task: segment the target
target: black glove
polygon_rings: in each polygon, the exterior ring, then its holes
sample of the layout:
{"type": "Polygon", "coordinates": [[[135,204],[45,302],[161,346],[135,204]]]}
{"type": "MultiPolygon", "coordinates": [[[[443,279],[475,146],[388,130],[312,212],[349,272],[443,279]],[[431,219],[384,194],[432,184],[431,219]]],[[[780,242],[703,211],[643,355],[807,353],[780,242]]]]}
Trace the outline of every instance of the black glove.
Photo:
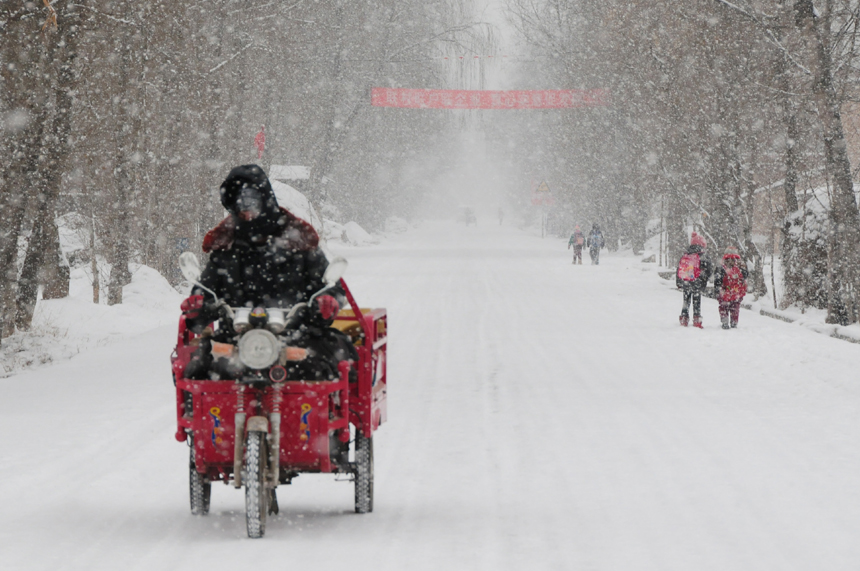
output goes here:
{"type": "Polygon", "coordinates": [[[202,295],[192,295],[182,302],[181,308],[186,318],[186,325],[196,333],[200,333],[204,327],[216,320],[222,318],[227,317],[226,308],[222,303],[211,302],[207,302],[202,295]]]}

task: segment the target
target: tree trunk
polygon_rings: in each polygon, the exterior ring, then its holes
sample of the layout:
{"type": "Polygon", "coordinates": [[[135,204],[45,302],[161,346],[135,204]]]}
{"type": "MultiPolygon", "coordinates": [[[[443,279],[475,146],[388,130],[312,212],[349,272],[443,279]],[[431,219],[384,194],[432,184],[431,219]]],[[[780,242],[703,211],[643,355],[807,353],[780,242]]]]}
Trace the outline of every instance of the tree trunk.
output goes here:
{"type": "Polygon", "coordinates": [[[92,285],[93,291],[92,299],[94,304],[100,304],[100,276],[98,267],[96,243],[95,224],[95,217],[93,213],[91,217],[91,229],[90,238],[91,260],[92,285]]]}
{"type": "Polygon", "coordinates": [[[0,69],[2,108],[11,111],[9,124],[4,132],[2,174],[0,182],[0,337],[11,335],[15,331],[16,303],[18,284],[18,243],[22,229],[29,227],[28,218],[35,211],[29,202],[41,193],[40,161],[46,125],[50,117],[49,103],[50,87],[44,83],[44,74],[46,54],[40,42],[34,39],[35,6],[16,6],[6,3],[0,6],[0,19],[4,20],[0,38],[2,65],[0,69]]]}
{"type": "MultiPolygon", "coordinates": [[[[746,170],[745,177],[739,177],[737,184],[736,207],[735,219],[740,226],[738,238],[741,247],[744,253],[744,258],[750,270],[749,274],[750,288],[756,299],[767,294],[768,290],[763,273],[763,255],[753,240],[753,225],[756,209],[756,173],[753,165],[759,164],[758,158],[759,152],[758,144],[755,135],[748,140],[749,150],[747,162],[750,166],[746,170]]],[[[740,175],[743,166],[738,158],[735,168],[740,175]]]]}
{"type": "Polygon", "coordinates": [[[673,193],[668,194],[668,214],[666,218],[667,247],[666,252],[666,267],[670,268],[674,268],[687,246],[687,242],[688,238],[685,230],[685,210],[680,203],[680,198],[673,193]]]}
{"type": "MultiPolygon", "coordinates": [[[[2,337],[13,334],[18,318],[18,302],[20,286],[18,274],[18,240],[29,213],[34,212],[37,217],[45,198],[42,180],[39,174],[41,149],[44,138],[44,126],[49,120],[49,114],[44,101],[38,101],[31,124],[32,128],[28,129],[16,151],[16,159],[8,173],[6,197],[11,223],[0,258],[0,266],[5,269],[2,288],[3,315],[2,320],[2,337]]],[[[33,232],[39,227],[35,220],[31,227],[33,232]]],[[[33,268],[34,275],[39,268],[33,268]]]]}
{"type": "Polygon", "coordinates": [[[828,0],[823,15],[816,18],[811,0],[800,0],[798,6],[807,30],[814,42],[814,94],[823,131],[826,169],[833,181],[832,200],[830,207],[830,218],[832,229],[830,235],[831,244],[830,269],[831,281],[828,289],[827,322],[846,325],[857,321],[857,310],[854,297],[858,273],[858,245],[860,241],[860,216],[854,194],[850,161],[848,157],[841,116],[840,102],[834,84],[831,64],[830,21],[832,1],[828,0]]]}
{"type": "Polygon", "coordinates": [[[112,236],[114,241],[112,261],[108,287],[108,305],[121,304],[123,300],[123,287],[131,282],[131,276],[128,266],[131,254],[130,239],[130,221],[131,196],[134,191],[137,154],[141,126],[140,111],[136,108],[134,94],[138,88],[138,81],[132,79],[128,74],[134,69],[131,39],[122,43],[120,60],[123,68],[119,81],[124,93],[117,107],[118,127],[115,158],[114,181],[115,188],[112,236]]]}
{"type": "Polygon", "coordinates": [[[44,287],[42,295],[43,299],[59,299],[69,296],[70,275],[71,271],[68,261],[62,252],[56,218],[52,216],[44,230],[45,234],[44,239],[47,248],[43,265],[43,283],[44,287]]]}
{"type": "Polygon", "coordinates": [[[342,26],[343,22],[344,5],[343,0],[335,0],[334,14],[330,25],[336,26],[335,55],[328,87],[331,91],[329,105],[329,112],[323,137],[317,147],[308,185],[308,198],[315,209],[320,213],[325,194],[323,189],[324,183],[323,178],[330,173],[335,151],[336,130],[343,127],[338,121],[338,108],[341,103],[340,98],[341,91],[343,32],[342,26]]]}
{"type": "Polygon", "coordinates": [[[42,279],[41,271],[45,255],[46,246],[45,235],[45,228],[53,210],[48,203],[43,202],[40,206],[31,231],[23,267],[18,283],[18,288],[16,302],[15,325],[19,330],[28,330],[31,324],[37,300],[39,286],[42,279]]]}
{"type": "MultiPolygon", "coordinates": [[[[782,305],[788,306],[797,302],[801,295],[803,280],[802,269],[803,265],[799,259],[799,250],[796,237],[792,230],[793,226],[802,225],[802,219],[793,216],[799,209],[796,192],[798,179],[796,147],[799,135],[796,106],[792,100],[790,79],[786,59],[782,57],[778,60],[782,99],[783,117],[786,133],[786,142],[784,158],[785,171],[783,189],[786,210],[782,226],[782,241],[780,249],[780,257],[782,262],[784,290],[782,305]]],[[[776,249],[776,243],[771,248],[776,249]]]]}
{"type": "Polygon", "coordinates": [[[33,170],[38,173],[39,191],[35,198],[36,204],[35,218],[33,225],[17,294],[15,323],[18,328],[25,330],[30,327],[40,285],[44,285],[48,296],[62,297],[68,294],[69,269],[61,253],[54,212],[54,206],[58,197],[69,149],[68,142],[71,129],[72,95],[75,78],[73,68],[76,52],[78,29],[77,16],[63,19],[64,9],[59,12],[58,33],[47,30],[42,37],[45,57],[42,61],[43,78],[50,78],[51,69],[59,62],[57,77],[44,90],[50,91],[54,101],[53,113],[44,119],[49,123],[48,129],[43,131],[39,146],[39,164],[33,170]]]}

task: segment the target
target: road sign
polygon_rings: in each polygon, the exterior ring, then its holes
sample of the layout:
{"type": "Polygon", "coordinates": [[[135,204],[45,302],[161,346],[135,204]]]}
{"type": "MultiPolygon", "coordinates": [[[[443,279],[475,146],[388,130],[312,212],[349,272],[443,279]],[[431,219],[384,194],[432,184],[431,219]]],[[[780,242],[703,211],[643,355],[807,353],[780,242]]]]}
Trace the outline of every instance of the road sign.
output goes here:
{"type": "Polygon", "coordinates": [[[546,181],[542,181],[537,188],[531,187],[533,188],[531,200],[533,205],[537,205],[550,206],[554,205],[555,201],[550,189],[546,181]]]}

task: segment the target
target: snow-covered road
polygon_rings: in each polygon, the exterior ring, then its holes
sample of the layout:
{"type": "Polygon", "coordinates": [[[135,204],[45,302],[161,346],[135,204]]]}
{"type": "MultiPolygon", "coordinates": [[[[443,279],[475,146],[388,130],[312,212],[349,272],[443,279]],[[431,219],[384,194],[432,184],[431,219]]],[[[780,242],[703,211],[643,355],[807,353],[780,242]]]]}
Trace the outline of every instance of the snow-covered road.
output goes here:
{"type": "Polygon", "coordinates": [[[376,434],[376,511],[366,516],[352,513],[352,485],[308,474],[279,491],[281,514],[271,519],[264,540],[246,539],[242,492],[213,485],[212,514],[194,518],[187,509],[187,449],[174,441],[173,395],[168,359],[175,332],[167,327],[81,355],[65,363],[0,380],[0,464],[6,471],[0,491],[0,569],[252,569],[424,569],[729,570],[849,570],[860,566],[860,347],[744,311],[737,331],[719,330],[715,302],[704,300],[705,330],[677,326],[680,297],[631,256],[605,256],[600,266],[572,266],[563,240],[538,238],[508,227],[428,224],[376,247],[342,250],[352,263],[345,278],[363,306],[387,306],[390,315],[389,422],[376,434]]]}

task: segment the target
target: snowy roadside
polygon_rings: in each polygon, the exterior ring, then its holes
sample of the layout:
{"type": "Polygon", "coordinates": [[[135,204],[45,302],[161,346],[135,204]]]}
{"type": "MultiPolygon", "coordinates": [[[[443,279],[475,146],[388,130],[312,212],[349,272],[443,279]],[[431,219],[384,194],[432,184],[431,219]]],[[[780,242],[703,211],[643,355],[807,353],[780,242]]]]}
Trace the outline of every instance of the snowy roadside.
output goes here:
{"type": "MultiPolygon", "coordinates": [[[[773,308],[773,302],[764,297],[757,300],[752,300],[752,296],[747,296],[741,304],[742,309],[752,311],[761,315],[794,324],[827,336],[851,342],[860,344],[860,324],[855,324],[844,326],[826,323],[826,311],[815,308],[807,308],[803,310],[794,306],[783,310],[773,308]]],[[[661,279],[661,283],[672,289],[676,289],[671,269],[643,263],[642,266],[652,266],[647,269],[643,267],[643,271],[647,271],[652,268],[661,279]]]]}
{"type": "MultiPolygon", "coordinates": [[[[785,289],[781,277],[782,273],[779,259],[765,257],[763,267],[764,279],[769,291],[767,295],[756,300],[750,295],[746,296],[741,305],[742,308],[764,316],[794,324],[827,336],[860,344],[860,324],[842,326],[826,323],[826,311],[811,307],[803,308],[793,306],[783,309],[776,308],[777,300],[784,299],[785,289]]],[[[674,268],[658,264],[658,253],[662,247],[659,235],[654,235],[646,241],[645,248],[641,255],[636,256],[641,262],[641,271],[651,271],[661,278],[661,283],[675,290],[674,268]],[[644,261],[650,258],[650,262],[644,261]]]]}
{"type": "MultiPolygon", "coordinates": [[[[123,289],[123,304],[111,306],[92,303],[92,287],[88,269],[83,267],[72,269],[69,297],[55,300],[39,300],[30,330],[18,332],[2,341],[0,348],[0,378],[8,377],[27,370],[69,359],[83,352],[141,334],[161,326],[175,325],[183,295],[178,292],[155,270],[144,265],[132,264],[132,282],[123,289]]],[[[386,235],[398,234],[408,230],[407,222],[392,218],[387,224],[387,233],[370,235],[354,222],[335,227],[335,223],[329,223],[332,235],[323,247],[325,251],[347,256],[354,249],[378,244],[385,240],[386,235]]]]}
{"type": "Polygon", "coordinates": [[[182,297],[157,271],[146,266],[132,264],[132,282],[123,288],[123,304],[111,306],[92,303],[92,287],[88,276],[82,268],[72,270],[69,297],[55,300],[39,300],[30,330],[18,332],[2,341],[0,348],[0,377],[8,377],[17,373],[55,362],[69,359],[82,352],[141,334],[158,327],[175,323],[182,297]]]}

